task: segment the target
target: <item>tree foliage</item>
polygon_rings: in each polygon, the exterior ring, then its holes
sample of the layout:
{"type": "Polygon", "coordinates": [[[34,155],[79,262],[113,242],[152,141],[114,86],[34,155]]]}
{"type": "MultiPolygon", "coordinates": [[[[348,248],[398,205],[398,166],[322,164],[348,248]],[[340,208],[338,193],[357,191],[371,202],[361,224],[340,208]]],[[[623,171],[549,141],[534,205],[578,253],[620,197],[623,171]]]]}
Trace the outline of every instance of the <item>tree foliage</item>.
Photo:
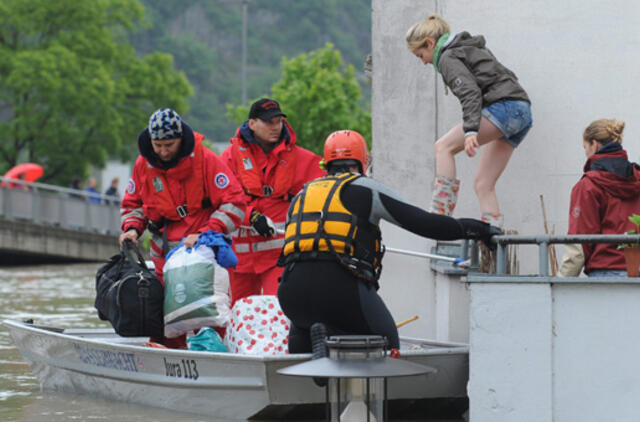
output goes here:
{"type": "MultiPolygon", "coordinates": [[[[141,0],[145,7],[149,27],[133,36],[133,43],[139,52],[161,51],[171,53],[176,59],[176,67],[185,72],[196,89],[193,97],[189,99],[190,111],[185,117],[191,126],[216,141],[227,141],[234,132],[234,123],[225,117],[226,104],[241,102],[241,78],[242,0],[141,0]]],[[[369,97],[369,88],[360,69],[371,48],[371,0],[365,0],[280,0],[274,1],[248,0],[247,63],[247,92],[250,99],[267,91],[280,77],[280,65],[283,56],[291,57],[320,48],[330,41],[341,53],[345,61],[354,65],[365,98],[369,97]]]]}
{"type": "MultiPolygon", "coordinates": [[[[270,97],[280,102],[281,106],[298,137],[298,144],[321,155],[326,137],[333,131],[344,129],[351,129],[360,132],[369,143],[371,136],[371,112],[360,104],[361,92],[352,65],[345,66],[340,52],[334,49],[332,44],[328,43],[323,48],[289,59],[285,57],[282,61],[282,78],[272,86],[270,97]]],[[[228,116],[238,124],[247,119],[249,108],[245,106],[228,106],[228,116]]]]}
{"type": "Polygon", "coordinates": [[[158,107],[172,107],[181,112],[187,112],[187,97],[193,91],[184,74],[173,70],[173,57],[164,53],[155,53],[139,57],[127,38],[142,17],[143,9],[137,0],[95,0],[87,1],[65,0],[3,0],[0,4],[0,173],[22,161],[33,161],[45,166],[44,181],[67,184],[71,178],[84,175],[90,166],[102,167],[109,156],[131,157],[136,150],[135,141],[149,114],[158,107]]]}

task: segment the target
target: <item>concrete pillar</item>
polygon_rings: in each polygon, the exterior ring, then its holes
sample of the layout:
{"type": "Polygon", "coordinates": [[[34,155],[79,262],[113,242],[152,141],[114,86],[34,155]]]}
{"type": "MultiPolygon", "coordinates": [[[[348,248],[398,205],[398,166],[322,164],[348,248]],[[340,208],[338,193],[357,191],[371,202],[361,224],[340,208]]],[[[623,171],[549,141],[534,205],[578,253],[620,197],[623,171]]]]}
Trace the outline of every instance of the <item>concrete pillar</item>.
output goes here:
{"type": "MultiPolygon", "coordinates": [[[[426,10],[435,8],[435,1],[419,2],[408,0],[392,1],[372,0],[372,13],[373,74],[372,81],[373,147],[373,177],[387,184],[421,207],[426,207],[434,170],[432,154],[432,141],[436,135],[436,117],[426,108],[435,103],[435,77],[425,72],[407,71],[416,66],[416,58],[408,52],[404,45],[404,35],[407,25],[426,10]]],[[[435,294],[435,282],[428,263],[425,259],[387,254],[384,260],[380,291],[395,318],[401,320],[417,314],[420,319],[400,329],[401,335],[417,336],[434,338],[436,333],[434,300],[435,294]]],[[[383,241],[390,246],[424,252],[429,252],[432,242],[411,234],[393,225],[382,223],[383,241]]]]}

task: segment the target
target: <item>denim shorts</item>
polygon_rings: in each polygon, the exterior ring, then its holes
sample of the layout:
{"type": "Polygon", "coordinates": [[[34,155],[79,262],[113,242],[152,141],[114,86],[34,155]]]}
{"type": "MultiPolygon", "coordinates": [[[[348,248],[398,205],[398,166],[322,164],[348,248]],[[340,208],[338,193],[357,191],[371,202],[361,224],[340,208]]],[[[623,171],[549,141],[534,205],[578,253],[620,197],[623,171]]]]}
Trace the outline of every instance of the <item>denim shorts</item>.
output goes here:
{"type": "Polygon", "coordinates": [[[515,148],[520,144],[532,125],[532,121],[530,104],[526,101],[512,100],[502,100],[494,103],[482,109],[482,115],[494,124],[503,134],[505,140],[515,148]]]}
{"type": "Polygon", "coordinates": [[[593,270],[589,272],[588,276],[591,277],[626,277],[628,276],[626,270],[593,270]]]}

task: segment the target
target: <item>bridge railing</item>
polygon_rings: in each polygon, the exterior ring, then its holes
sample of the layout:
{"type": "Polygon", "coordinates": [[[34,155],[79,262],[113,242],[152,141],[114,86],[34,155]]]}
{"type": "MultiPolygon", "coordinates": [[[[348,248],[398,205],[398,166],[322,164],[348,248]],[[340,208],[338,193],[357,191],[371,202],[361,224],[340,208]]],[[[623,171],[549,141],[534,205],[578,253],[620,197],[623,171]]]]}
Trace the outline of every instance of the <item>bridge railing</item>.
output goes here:
{"type": "Polygon", "coordinates": [[[82,190],[71,189],[58,186],[0,177],[0,217],[9,220],[22,220],[42,224],[47,224],[63,228],[107,234],[118,234],[120,230],[120,200],[114,197],[82,190]]]}

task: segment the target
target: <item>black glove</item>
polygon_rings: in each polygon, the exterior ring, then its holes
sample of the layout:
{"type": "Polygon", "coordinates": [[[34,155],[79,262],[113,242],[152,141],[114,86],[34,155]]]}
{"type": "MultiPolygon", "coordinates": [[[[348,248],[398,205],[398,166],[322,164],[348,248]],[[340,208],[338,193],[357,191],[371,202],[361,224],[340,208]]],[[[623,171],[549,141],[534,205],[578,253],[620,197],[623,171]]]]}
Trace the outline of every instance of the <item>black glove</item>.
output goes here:
{"type": "Polygon", "coordinates": [[[464,238],[469,239],[481,240],[486,246],[492,250],[496,250],[496,245],[490,240],[494,236],[503,234],[502,230],[498,227],[489,224],[476,219],[462,218],[457,220],[463,228],[464,234],[464,238]]]}
{"type": "Polygon", "coordinates": [[[276,229],[275,225],[271,219],[263,214],[257,211],[253,210],[250,219],[251,224],[254,229],[261,235],[267,237],[271,237],[276,236],[276,229]]]}

